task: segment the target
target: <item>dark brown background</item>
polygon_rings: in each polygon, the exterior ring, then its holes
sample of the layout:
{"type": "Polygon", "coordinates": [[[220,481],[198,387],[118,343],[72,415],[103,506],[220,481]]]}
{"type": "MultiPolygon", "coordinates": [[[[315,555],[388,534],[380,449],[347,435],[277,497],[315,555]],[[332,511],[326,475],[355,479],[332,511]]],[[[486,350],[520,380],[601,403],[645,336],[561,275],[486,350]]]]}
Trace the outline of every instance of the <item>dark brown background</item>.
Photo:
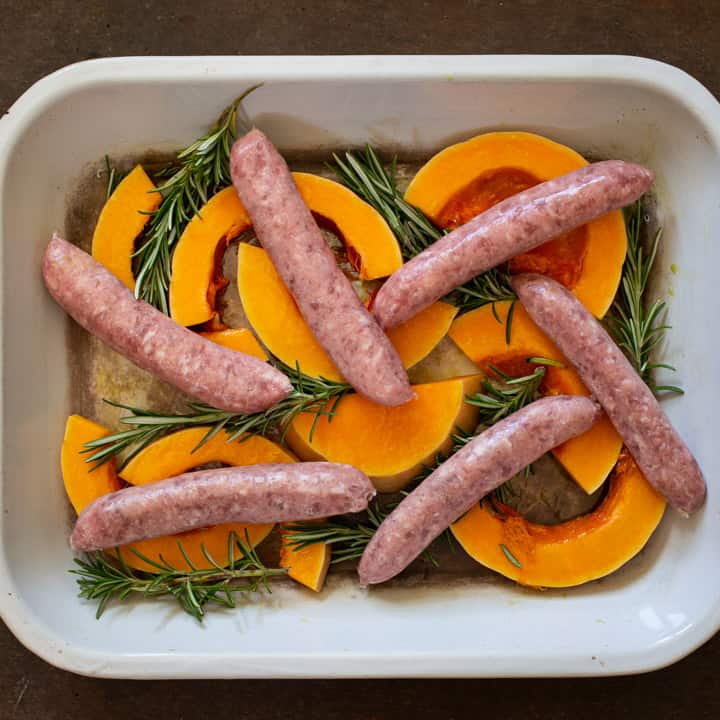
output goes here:
{"type": "MultiPolygon", "coordinates": [[[[32,82],[67,63],[104,56],[165,54],[534,53],[623,53],[657,58],[684,68],[720,97],[720,0],[692,2],[661,0],[536,0],[481,2],[440,1],[435,2],[367,1],[179,0],[151,2],[48,0],[44,3],[0,1],[0,109],[2,113],[32,82]]],[[[111,718],[147,717],[185,719],[217,716],[271,720],[292,715],[302,718],[380,719],[394,717],[455,719],[498,716],[505,720],[543,718],[716,718],[720,712],[720,692],[715,690],[716,669],[720,667],[720,636],[672,668],[639,677],[582,680],[466,681],[253,681],[144,682],[106,681],[77,677],[51,667],[30,654],[3,628],[0,632],[0,719],[111,718]]]]}

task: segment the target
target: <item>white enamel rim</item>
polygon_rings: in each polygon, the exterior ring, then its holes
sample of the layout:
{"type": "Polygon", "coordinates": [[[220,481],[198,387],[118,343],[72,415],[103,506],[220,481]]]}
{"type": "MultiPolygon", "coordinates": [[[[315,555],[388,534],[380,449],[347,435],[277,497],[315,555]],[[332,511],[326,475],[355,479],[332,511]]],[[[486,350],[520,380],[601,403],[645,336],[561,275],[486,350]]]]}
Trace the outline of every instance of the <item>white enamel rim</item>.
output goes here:
{"type": "MultiPolygon", "coordinates": [[[[25,127],[54,101],[81,88],[122,84],[129,81],[160,82],[181,85],[189,80],[263,77],[267,82],[307,80],[434,80],[452,77],[457,80],[537,80],[573,83],[579,80],[629,82],[668,94],[703,122],[712,144],[720,148],[720,104],[698,81],[679,69],[657,61],[627,56],[524,56],[485,56],[197,57],[114,58],[82,62],[62,69],[37,82],[19,98],[0,122],[0,198],[9,150],[25,127]]],[[[692,652],[720,629],[720,603],[716,603],[714,611],[691,629],[657,649],[650,658],[640,653],[604,653],[612,669],[593,673],[576,669],[580,654],[549,655],[541,667],[515,650],[493,664],[492,668],[477,669],[472,654],[449,651],[444,655],[412,652],[346,653],[283,653],[280,669],[277,653],[256,653],[246,659],[253,671],[243,671],[242,677],[367,677],[560,676],[637,673],[667,666],[692,652]]],[[[74,672],[111,677],[156,678],[231,677],[236,675],[227,669],[227,657],[210,655],[190,657],[163,653],[135,655],[96,652],[72,645],[28,621],[23,602],[8,570],[5,553],[0,552],[0,616],[24,646],[51,664],[74,672]]],[[[3,528],[4,514],[0,512],[0,534],[3,528]]],[[[0,430],[5,420],[0,413],[0,430]]]]}

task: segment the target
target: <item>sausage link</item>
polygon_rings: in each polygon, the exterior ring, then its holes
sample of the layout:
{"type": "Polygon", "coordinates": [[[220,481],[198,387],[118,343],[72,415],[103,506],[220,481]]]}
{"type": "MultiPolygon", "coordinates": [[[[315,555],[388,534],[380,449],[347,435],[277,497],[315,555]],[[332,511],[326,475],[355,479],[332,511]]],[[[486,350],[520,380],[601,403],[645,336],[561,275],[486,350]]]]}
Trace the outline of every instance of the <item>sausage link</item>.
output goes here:
{"type": "Polygon", "coordinates": [[[84,509],[78,518],[69,542],[75,550],[88,551],[110,548],[149,538],[173,534],[224,523],[270,523],[294,520],[306,520],[365,510],[375,491],[368,478],[360,471],[349,465],[318,462],[305,463],[265,464],[190,472],[149,485],[126,488],[99,498],[84,509]]]}
{"type": "Polygon", "coordinates": [[[413,393],[403,366],[394,348],[373,317],[360,301],[347,278],[343,275],[310,212],[299,193],[285,161],[266,137],[259,130],[253,130],[236,142],[231,153],[231,172],[238,195],[253,221],[255,231],[313,333],[347,381],[359,392],[377,403],[393,406],[412,400],[413,393]]]}
{"type": "Polygon", "coordinates": [[[588,430],[600,416],[600,410],[596,403],[587,397],[559,395],[538,400],[487,429],[440,466],[398,505],[380,526],[363,553],[358,568],[361,584],[381,583],[395,576],[408,566],[432,541],[483,497],[553,448],[588,430]]]}
{"type": "Polygon", "coordinates": [[[142,369],[153,374],[191,396],[217,408],[231,412],[252,413],[267,409],[289,394],[293,388],[283,373],[257,358],[218,345],[181,326],[145,302],[137,300],[129,289],[91,256],[55,234],[45,252],[42,270],[45,283],[52,296],[76,322],[142,369]]]}
{"type": "Polygon", "coordinates": [[[632,203],[652,185],[654,174],[642,166],[621,161],[606,161],[588,165],[562,176],[540,184],[504,200],[437,241],[395,272],[381,288],[374,302],[374,312],[382,328],[391,328],[407,320],[435,301],[479,274],[602,215],[632,203]]]}
{"type": "Polygon", "coordinates": [[[652,392],[639,376],[624,354],[600,324],[569,291],[556,282],[542,275],[527,274],[514,277],[512,283],[530,317],[555,343],[566,357],[576,368],[581,378],[602,406],[646,478],[681,513],[689,515],[703,504],[706,492],[705,481],[699,465],[682,439],[669,421],[652,392]]]}

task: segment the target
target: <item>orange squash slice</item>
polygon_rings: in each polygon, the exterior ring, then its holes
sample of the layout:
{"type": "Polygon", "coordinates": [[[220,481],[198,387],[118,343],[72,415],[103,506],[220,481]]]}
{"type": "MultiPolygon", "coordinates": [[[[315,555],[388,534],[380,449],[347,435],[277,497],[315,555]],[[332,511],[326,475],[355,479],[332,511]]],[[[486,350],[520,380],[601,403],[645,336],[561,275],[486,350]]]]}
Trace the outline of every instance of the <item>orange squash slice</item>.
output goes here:
{"type": "MultiPolygon", "coordinates": [[[[579,168],[588,163],[583,157],[570,148],[538,135],[524,132],[491,132],[446,148],[434,156],[419,170],[406,191],[405,199],[428,215],[439,227],[454,228],[506,198],[532,186],[579,168]]],[[[538,272],[549,275],[569,288],[596,317],[603,317],[612,302],[619,284],[627,245],[625,226],[621,211],[615,211],[511,260],[510,272],[538,272]]]]}
{"type": "Polygon", "coordinates": [[[289,531],[281,530],[282,541],[280,552],[280,567],[287,568],[289,577],[316,592],[320,592],[323,587],[331,561],[331,547],[323,543],[317,543],[298,549],[292,546],[289,541],[292,535],[289,531]]]}
{"type": "Polygon", "coordinates": [[[211,341],[237,351],[251,355],[265,361],[269,360],[267,354],[257,340],[252,331],[248,328],[228,328],[228,329],[203,332],[199,334],[211,341]]]}
{"type": "Polygon", "coordinates": [[[92,243],[92,255],[130,289],[134,291],[135,283],[132,267],[132,258],[135,242],[150,218],[149,214],[156,210],[162,200],[162,195],[158,192],[153,192],[155,186],[141,166],[137,165],[118,185],[102,209],[94,233],[92,243]]]}
{"type": "Polygon", "coordinates": [[[209,199],[188,224],[178,240],[173,254],[171,279],[169,289],[170,316],[181,325],[188,326],[196,325],[210,321],[214,316],[216,295],[228,284],[220,270],[222,256],[230,241],[251,227],[252,224],[232,185],[222,190],[209,199]]]}
{"type": "MultiPolygon", "coordinates": [[[[460,316],[452,325],[449,334],[452,340],[486,373],[491,373],[489,366],[493,365],[512,377],[531,373],[538,367],[527,362],[527,358],[542,357],[561,362],[565,367],[547,366],[542,391],[546,394],[564,394],[589,395],[589,391],[561,352],[530,318],[522,306],[516,302],[512,320],[510,345],[506,341],[506,323],[510,301],[495,303],[495,311],[501,322],[494,315],[492,306],[487,305],[460,316]]],[[[617,462],[622,446],[622,440],[607,417],[603,417],[586,433],[570,440],[553,450],[553,454],[582,488],[590,494],[600,487],[617,462]]]]}
{"type": "MultiPolygon", "coordinates": [[[[173,255],[172,274],[169,291],[171,317],[184,326],[195,325],[209,321],[215,313],[215,296],[227,283],[219,271],[220,260],[229,241],[251,227],[251,222],[233,187],[228,187],[213,196],[187,226],[179,239],[173,255]]],[[[327,224],[341,236],[362,279],[374,279],[392,274],[402,263],[399,244],[380,214],[345,187],[333,181],[307,173],[294,173],[293,177],[304,200],[321,224],[327,224]]]]}
{"type": "Polygon", "coordinates": [[[314,174],[295,172],[293,177],[303,199],[309,208],[322,224],[327,223],[343,240],[358,271],[361,280],[371,280],[389,276],[403,264],[399,245],[389,226],[378,212],[349,189],[337,182],[314,174]]]}
{"type": "MultiPolygon", "coordinates": [[[[298,363],[304,374],[315,377],[324,377],[330,380],[341,381],[342,376],[314,336],[300,313],[294,300],[280,278],[265,249],[241,243],[238,253],[238,288],[245,312],[251,325],[262,341],[274,355],[290,367],[294,367],[298,363]]],[[[427,356],[446,334],[457,312],[457,308],[444,302],[436,302],[405,323],[389,331],[388,336],[398,352],[405,367],[411,367],[427,356]]]]}
{"type": "Polygon", "coordinates": [[[121,488],[122,484],[117,477],[115,460],[111,460],[93,470],[93,465],[86,462],[88,455],[83,453],[85,443],[109,435],[112,431],[80,415],[70,415],[67,421],[61,451],[61,469],[66,493],[77,514],[86,506],[101,496],[121,488]]]}
{"type": "Polygon", "coordinates": [[[224,432],[219,433],[199,447],[209,428],[204,426],[180,430],[162,437],[149,445],[128,462],[119,474],[124,481],[132,485],[144,485],[187,472],[195,467],[209,463],[216,462],[231,466],[244,466],[265,463],[280,463],[295,462],[293,456],[277,444],[261,436],[252,435],[244,439],[231,442],[226,441],[227,436],[224,432]]]}
{"type": "Polygon", "coordinates": [[[593,512],[554,526],[533,524],[505,505],[499,505],[501,513],[491,510],[485,502],[475,506],[451,527],[454,536],[469,555],[483,565],[523,585],[541,588],[571,587],[608,575],[626,563],[643,548],[661,520],[666,504],[664,498],[652,488],[628,454],[624,454],[610,479],[607,496],[593,512]]]}
{"type": "Polygon", "coordinates": [[[304,460],[322,460],[351,464],[366,473],[380,492],[391,492],[401,489],[418,474],[423,465],[433,464],[437,453],[447,452],[452,444],[452,435],[459,428],[469,432],[475,429],[476,409],[464,401],[466,396],[477,392],[481,382],[481,375],[413,386],[416,398],[398,407],[381,406],[357,394],[348,395],[341,400],[334,417],[322,416],[318,421],[312,413],[296,415],[288,430],[286,440],[293,451],[304,460]],[[314,434],[310,436],[315,422],[314,434]]]}

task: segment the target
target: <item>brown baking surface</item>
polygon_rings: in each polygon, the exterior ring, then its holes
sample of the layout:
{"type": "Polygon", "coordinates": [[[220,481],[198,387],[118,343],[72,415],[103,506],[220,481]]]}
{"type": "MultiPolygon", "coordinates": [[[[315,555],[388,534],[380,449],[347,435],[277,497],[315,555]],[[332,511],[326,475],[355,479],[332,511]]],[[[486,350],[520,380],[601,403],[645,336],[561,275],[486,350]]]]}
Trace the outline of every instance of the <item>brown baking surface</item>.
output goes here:
{"type": "MultiPolygon", "coordinates": [[[[4,111],[34,81],[57,68],[82,59],[124,55],[394,53],[612,53],[644,55],[675,64],[694,75],[718,96],[720,92],[720,2],[593,0],[532,0],[480,2],[356,2],[349,0],[318,2],[203,1],[117,2],[53,0],[20,3],[0,0],[0,25],[4,42],[0,55],[0,108],[4,111]]],[[[716,689],[714,669],[720,665],[720,638],[716,637],[688,658],[665,670],[640,677],[584,680],[372,681],[263,681],[129,682],[81,678],[53,668],[26,651],[4,627],[0,632],[0,719],[171,718],[284,718],[296,713],[306,718],[378,720],[399,717],[453,719],[500,716],[504,720],[571,717],[586,720],[617,718],[717,718],[720,714],[720,694],[716,689]]]]}

